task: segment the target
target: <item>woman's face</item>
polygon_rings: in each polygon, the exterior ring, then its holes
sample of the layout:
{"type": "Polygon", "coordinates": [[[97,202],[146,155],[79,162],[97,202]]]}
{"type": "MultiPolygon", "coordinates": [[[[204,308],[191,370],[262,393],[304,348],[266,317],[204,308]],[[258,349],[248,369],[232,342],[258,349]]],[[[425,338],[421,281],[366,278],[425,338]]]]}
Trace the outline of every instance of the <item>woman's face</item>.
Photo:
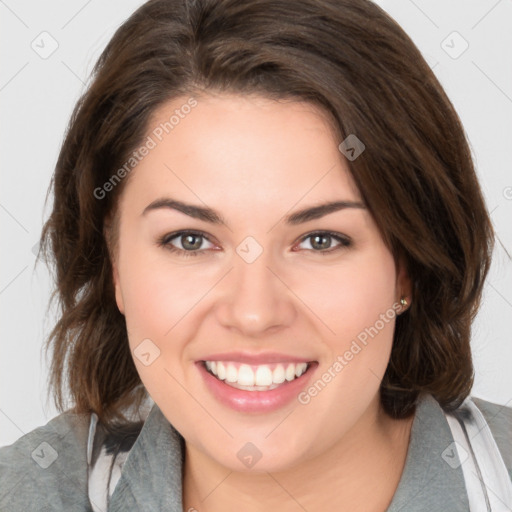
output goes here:
{"type": "Polygon", "coordinates": [[[400,297],[409,291],[407,276],[397,268],[348,171],[347,163],[325,118],[310,103],[278,102],[254,96],[205,96],[187,104],[187,97],[172,101],[154,113],[139,161],[121,197],[118,253],[114,267],[117,305],[126,318],[130,347],[142,382],[165,416],[184,437],[188,447],[204,458],[233,470],[280,471],[333,449],[380,418],[378,390],[390,356],[396,314],[400,297]],[[313,209],[335,201],[345,203],[345,208],[313,209]],[[217,378],[207,370],[205,361],[218,374],[217,378]],[[187,205],[173,208],[171,201],[187,205]]]}

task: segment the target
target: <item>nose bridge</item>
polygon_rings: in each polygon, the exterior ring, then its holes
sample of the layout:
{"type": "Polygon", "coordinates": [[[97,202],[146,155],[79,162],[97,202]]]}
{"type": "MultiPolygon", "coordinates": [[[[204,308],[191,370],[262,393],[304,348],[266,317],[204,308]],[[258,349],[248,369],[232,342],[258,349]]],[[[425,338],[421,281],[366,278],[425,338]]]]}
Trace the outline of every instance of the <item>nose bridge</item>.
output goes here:
{"type": "Polygon", "coordinates": [[[225,326],[235,328],[248,335],[256,335],[269,329],[289,324],[293,318],[294,310],[290,295],[285,285],[277,276],[279,272],[272,258],[271,251],[256,247],[253,240],[246,240],[240,244],[234,257],[234,267],[227,280],[225,289],[218,312],[220,322],[225,326]]]}

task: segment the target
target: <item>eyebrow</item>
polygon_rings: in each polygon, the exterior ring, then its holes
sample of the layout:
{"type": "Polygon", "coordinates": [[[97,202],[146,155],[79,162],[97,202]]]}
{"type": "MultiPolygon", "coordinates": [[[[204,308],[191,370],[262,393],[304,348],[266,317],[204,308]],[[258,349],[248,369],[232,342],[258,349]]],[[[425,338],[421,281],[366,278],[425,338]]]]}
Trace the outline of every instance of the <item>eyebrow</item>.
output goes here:
{"type": "MultiPolygon", "coordinates": [[[[160,198],[147,205],[142,213],[142,217],[150,211],[161,209],[172,209],[185,214],[193,218],[214,224],[227,226],[225,219],[216,210],[206,207],[202,207],[186,203],[170,198],[160,198]]],[[[348,208],[367,209],[363,203],[355,201],[339,200],[305,208],[284,217],[286,223],[292,225],[298,225],[309,221],[318,219],[331,213],[348,208]]]]}

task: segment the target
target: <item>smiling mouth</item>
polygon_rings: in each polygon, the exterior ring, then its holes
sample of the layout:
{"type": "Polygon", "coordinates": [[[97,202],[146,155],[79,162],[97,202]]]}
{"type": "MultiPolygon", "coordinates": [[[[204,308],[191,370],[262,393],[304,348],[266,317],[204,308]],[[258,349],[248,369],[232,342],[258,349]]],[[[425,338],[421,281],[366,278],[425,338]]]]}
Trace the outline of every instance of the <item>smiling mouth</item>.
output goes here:
{"type": "Polygon", "coordinates": [[[206,371],[217,379],[234,388],[249,391],[269,391],[280,387],[288,383],[298,379],[308,371],[315,362],[309,362],[295,363],[291,362],[254,365],[242,364],[232,361],[201,361],[202,364],[206,371]]]}

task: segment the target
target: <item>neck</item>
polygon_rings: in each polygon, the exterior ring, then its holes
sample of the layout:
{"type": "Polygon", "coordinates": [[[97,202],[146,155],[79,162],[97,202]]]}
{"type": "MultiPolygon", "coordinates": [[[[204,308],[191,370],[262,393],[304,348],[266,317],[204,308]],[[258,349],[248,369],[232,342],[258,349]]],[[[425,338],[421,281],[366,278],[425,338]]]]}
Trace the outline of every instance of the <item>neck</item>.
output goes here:
{"type": "Polygon", "coordinates": [[[395,420],[386,415],[377,401],[347,434],[326,452],[305,461],[285,471],[275,472],[235,472],[218,464],[203,453],[186,444],[183,486],[183,502],[185,511],[215,512],[221,510],[241,509],[247,512],[267,512],[272,509],[287,512],[305,510],[312,512],[330,510],[357,512],[385,512],[393,498],[404,468],[414,416],[403,420],[395,420]]]}

